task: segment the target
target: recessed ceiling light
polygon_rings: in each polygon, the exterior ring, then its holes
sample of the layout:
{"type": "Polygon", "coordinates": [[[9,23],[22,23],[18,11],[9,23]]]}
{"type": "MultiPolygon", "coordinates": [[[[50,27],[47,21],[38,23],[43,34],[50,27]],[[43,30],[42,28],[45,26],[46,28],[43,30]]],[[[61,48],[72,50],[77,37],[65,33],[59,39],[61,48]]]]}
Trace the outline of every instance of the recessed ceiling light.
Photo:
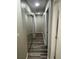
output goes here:
{"type": "Polygon", "coordinates": [[[39,3],[35,3],[35,5],[37,8],[40,4],[39,3]]]}

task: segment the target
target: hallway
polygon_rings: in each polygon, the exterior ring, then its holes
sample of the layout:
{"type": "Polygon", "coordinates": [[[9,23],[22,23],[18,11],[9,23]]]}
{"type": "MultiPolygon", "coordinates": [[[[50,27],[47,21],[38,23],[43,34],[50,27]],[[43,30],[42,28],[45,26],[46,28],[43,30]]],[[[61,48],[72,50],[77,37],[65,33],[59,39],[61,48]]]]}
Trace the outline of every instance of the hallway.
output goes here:
{"type": "Polygon", "coordinates": [[[28,59],[47,59],[47,48],[44,44],[43,38],[43,34],[41,33],[35,33],[35,38],[31,38],[33,39],[31,46],[31,48],[29,50],[28,55],[28,59]]]}
{"type": "Polygon", "coordinates": [[[54,0],[56,1],[52,0],[19,0],[18,9],[18,13],[17,28],[17,35],[18,33],[17,38],[17,59],[61,59],[60,52],[60,26],[59,28],[60,24],[60,4],[59,0],[54,0]]]}

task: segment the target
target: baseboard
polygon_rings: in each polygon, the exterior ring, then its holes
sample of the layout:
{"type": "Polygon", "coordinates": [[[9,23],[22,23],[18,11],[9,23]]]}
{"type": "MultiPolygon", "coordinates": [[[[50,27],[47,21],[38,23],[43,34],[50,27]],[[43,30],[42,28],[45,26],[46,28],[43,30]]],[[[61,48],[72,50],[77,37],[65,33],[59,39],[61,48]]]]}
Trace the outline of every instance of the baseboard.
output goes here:
{"type": "Polygon", "coordinates": [[[26,59],[28,59],[28,54],[27,52],[26,59]]]}

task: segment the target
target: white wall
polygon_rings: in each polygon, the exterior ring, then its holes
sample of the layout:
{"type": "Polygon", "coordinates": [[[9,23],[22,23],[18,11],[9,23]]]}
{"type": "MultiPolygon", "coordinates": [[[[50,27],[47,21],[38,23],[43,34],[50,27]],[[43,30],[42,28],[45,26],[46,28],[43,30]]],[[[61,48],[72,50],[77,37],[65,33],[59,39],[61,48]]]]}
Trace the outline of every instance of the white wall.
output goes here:
{"type": "Polygon", "coordinates": [[[33,17],[29,15],[25,14],[25,18],[26,26],[25,24],[28,35],[29,34],[33,32],[33,20],[32,22],[33,18],[33,17]]]}
{"type": "Polygon", "coordinates": [[[35,25],[35,32],[40,33],[44,33],[44,22],[43,15],[41,16],[42,15],[37,15],[35,21],[36,22],[35,25]]]}
{"type": "Polygon", "coordinates": [[[58,10],[59,10],[59,2],[55,1],[53,2],[53,6],[52,7],[54,8],[52,10],[54,11],[52,13],[51,51],[50,52],[51,52],[50,59],[54,59],[54,56],[56,56],[56,59],[60,59],[61,56],[60,49],[61,47],[60,47],[60,34],[58,34],[59,36],[57,40],[57,44],[55,45],[55,42],[56,42],[56,27],[57,27],[57,17],[58,17],[58,10]],[[54,48],[57,47],[57,49],[54,48]],[[57,46],[56,46],[57,45],[57,46]],[[56,52],[55,51],[56,51],[56,52]],[[56,54],[56,55],[55,55],[56,54]]]}
{"type": "Polygon", "coordinates": [[[28,54],[28,47],[27,42],[28,44],[28,38],[27,40],[28,37],[28,33],[29,35],[32,31],[32,26],[30,25],[33,25],[29,23],[31,23],[31,18],[28,18],[27,13],[26,15],[25,9],[22,8],[21,10],[21,4],[20,0],[16,1],[18,2],[17,5],[18,3],[17,8],[17,59],[26,59],[26,58],[28,54]],[[27,28],[28,28],[28,29],[27,30],[27,28]]]}
{"type": "Polygon", "coordinates": [[[60,10],[61,6],[59,2],[59,19],[58,32],[57,40],[56,53],[56,59],[61,59],[61,8],[60,10]]]}
{"type": "Polygon", "coordinates": [[[21,3],[20,0],[16,1],[18,2],[17,5],[18,3],[17,8],[17,59],[25,59],[27,54],[27,40],[25,39],[27,39],[25,31],[23,27],[22,16],[21,9],[21,5],[20,7],[21,3]]]}
{"type": "MultiPolygon", "coordinates": [[[[47,14],[46,13],[49,7],[49,0],[46,6],[45,11],[43,14],[44,24],[44,44],[47,45],[47,14]]],[[[48,17],[49,17],[49,16],[48,15],[48,17]]]]}

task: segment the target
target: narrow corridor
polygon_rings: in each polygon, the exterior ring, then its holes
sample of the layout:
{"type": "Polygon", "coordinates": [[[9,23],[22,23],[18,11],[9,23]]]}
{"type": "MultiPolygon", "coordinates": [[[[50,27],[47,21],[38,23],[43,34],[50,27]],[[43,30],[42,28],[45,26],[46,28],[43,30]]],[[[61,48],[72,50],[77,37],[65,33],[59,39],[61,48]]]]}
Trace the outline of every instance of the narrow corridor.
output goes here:
{"type": "Polygon", "coordinates": [[[39,33],[35,33],[35,38],[31,38],[33,39],[31,47],[29,50],[28,55],[28,59],[47,59],[47,48],[44,44],[43,38],[43,34],[39,33]]]}
{"type": "Polygon", "coordinates": [[[61,54],[59,53],[61,53],[60,49],[61,51],[60,46],[61,48],[60,41],[60,31],[61,33],[60,28],[60,22],[59,24],[60,20],[60,1],[58,0],[19,0],[19,2],[18,7],[19,5],[18,12],[17,27],[17,35],[18,33],[17,38],[17,59],[61,59],[61,54]]]}

